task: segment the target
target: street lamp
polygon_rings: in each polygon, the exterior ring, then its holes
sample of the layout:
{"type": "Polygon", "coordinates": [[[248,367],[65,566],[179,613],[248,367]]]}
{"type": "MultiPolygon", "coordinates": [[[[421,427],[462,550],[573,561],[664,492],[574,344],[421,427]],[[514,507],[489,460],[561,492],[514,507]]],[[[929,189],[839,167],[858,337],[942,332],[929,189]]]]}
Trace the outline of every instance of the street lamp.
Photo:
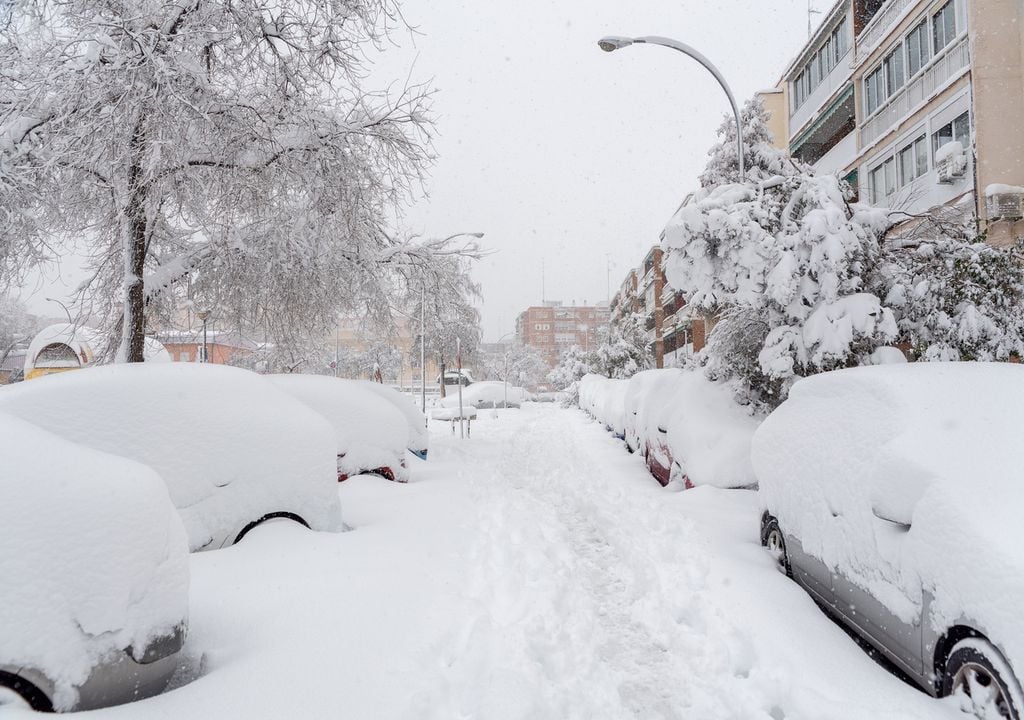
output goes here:
{"type": "Polygon", "coordinates": [[[207,323],[207,321],[211,314],[210,309],[206,309],[197,311],[197,317],[203,322],[203,333],[202,356],[201,362],[208,363],[207,323]]]}
{"type": "MultiPolygon", "coordinates": [[[[503,374],[504,388],[504,398],[503,409],[508,409],[507,393],[508,363],[509,347],[506,347],[504,354],[504,370],[503,374]]],[[[510,331],[499,338],[497,342],[500,343],[510,335],[514,334],[516,331],[510,331]]]]}
{"type": "MultiPolygon", "coordinates": [[[[420,353],[421,375],[421,410],[426,417],[426,400],[425,381],[426,377],[425,368],[425,281],[421,279],[421,316],[420,320],[421,342],[420,353]]],[[[458,237],[469,237],[480,239],[484,237],[484,232],[464,232],[453,234],[444,239],[442,242],[446,243],[458,237]]],[[[442,374],[441,380],[442,386],[444,383],[444,378],[442,374]]]]}
{"type": "Polygon", "coordinates": [[[716,67],[702,54],[688,45],[674,39],[657,36],[647,36],[632,38],[617,36],[607,36],[598,41],[598,46],[608,53],[635,44],[645,44],[660,45],[684,53],[702,65],[713,75],[727,95],[734,114],[737,127],[737,149],[740,178],[741,182],[745,176],[745,168],[742,135],[742,127],[739,111],[733,95],[724,78],[716,67]]]}
{"type": "Polygon", "coordinates": [[[59,304],[65,312],[68,320],[68,324],[74,324],[72,320],[70,312],[67,306],[62,302],[54,298],[46,297],[44,301],[53,302],[59,304]]]}

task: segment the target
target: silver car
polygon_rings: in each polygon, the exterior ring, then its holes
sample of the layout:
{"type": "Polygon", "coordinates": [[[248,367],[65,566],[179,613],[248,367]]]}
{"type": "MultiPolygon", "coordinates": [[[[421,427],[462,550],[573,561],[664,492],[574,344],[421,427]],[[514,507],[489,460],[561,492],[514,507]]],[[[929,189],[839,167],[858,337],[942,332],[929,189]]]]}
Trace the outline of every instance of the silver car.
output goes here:
{"type": "Polygon", "coordinates": [[[760,523],[760,542],[774,554],[783,569],[831,615],[933,696],[959,695],[962,708],[981,718],[1023,718],[1024,694],[1012,667],[1024,663],[1024,626],[1019,617],[1019,601],[1024,589],[1024,525],[1024,493],[1018,471],[1024,464],[1019,418],[1024,412],[1024,368],[998,363],[921,363],[909,365],[856,368],[827,373],[797,381],[787,400],[758,428],[751,452],[764,511],[760,523]]]}

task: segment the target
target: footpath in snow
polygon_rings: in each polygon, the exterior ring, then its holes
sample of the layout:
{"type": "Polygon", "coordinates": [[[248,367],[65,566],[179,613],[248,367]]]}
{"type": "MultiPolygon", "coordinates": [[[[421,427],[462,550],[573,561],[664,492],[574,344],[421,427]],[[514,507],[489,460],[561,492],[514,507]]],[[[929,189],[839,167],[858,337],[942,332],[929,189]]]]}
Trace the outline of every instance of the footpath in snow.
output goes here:
{"type": "MultiPolygon", "coordinates": [[[[522,410],[481,411],[471,439],[460,440],[438,423],[427,464],[415,466],[414,482],[404,486],[369,477],[352,478],[338,487],[350,533],[312,533],[287,522],[261,527],[230,549],[193,555],[188,672],[182,673],[182,686],[154,699],[84,715],[127,720],[154,718],[419,718],[453,719],[661,718],[770,720],[960,718],[949,701],[932,700],[876,665],[791,582],[781,575],[757,543],[757,498],[749,491],[663,489],[648,476],[640,460],[578,411],[527,404],[522,410]]],[[[4,720],[28,714],[1,710],[4,720]]]]}

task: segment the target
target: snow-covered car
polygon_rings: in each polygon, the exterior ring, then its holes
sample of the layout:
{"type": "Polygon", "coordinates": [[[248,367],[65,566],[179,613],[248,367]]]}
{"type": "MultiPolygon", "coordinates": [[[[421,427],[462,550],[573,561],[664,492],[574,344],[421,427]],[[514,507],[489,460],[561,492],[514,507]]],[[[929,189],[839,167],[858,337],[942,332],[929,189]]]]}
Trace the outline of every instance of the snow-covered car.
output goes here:
{"type": "Polygon", "coordinates": [[[361,380],[356,382],[388,401],[405,416],[409,430],[409,434],[406,448],[414,455],[423,460],[427,458],[429,443],[429,433],[426,426],[426,419],[423,413],[412,398],[391,387],[375,382],[361,380]]]}
{"type": "Polygon", "coordinates": [[[254,373],[222,365],[182,363],[132,363],[89,368],[0,389],[0,412],[8,412],[73,442],[141,462],[159,472],[182,519],[193,551],[219,548],[238,541],[257,524],[273,518],[288,518],[315,530],[341,531],[341,510],[336,488],[335,444],[331,427],[322,417],[254,373]]]}
{"type": "Polygon", "coordinates": [[[726,488],[743,488],[756,486],[756,481],[750,460],[750,443],[761,418],[736,403],[732,388],[725,383],[709,380],[702,371],[668,369],[655,372],[632,389],[642,393],[642,402],[638,404],[631,431],[650,472],[663,486],[677,480],[688,488],[704,485],[726,488]]]}
{"type": "Polygon", "coordinates": [[[188,550],[185,531],[159,475],[144,465],[68,442],[25,421],[0,413],[0,539],[0,703],[26,704],[37,710],[81,710],[122,703],[161,692],[176,668],[186,629],[188,602],[188,550]]]}
{"type": "MultiPolygon", "coordinates": [[[[480,381],[464,387],[462,391],[462,401],[464,405],[471,405],[478,409],[485,409],[505,407],[507,398],[507,407],[512,408],[519,408],[523,402],[527,400],[528,394],[524,388],[505,383],[501,381],[480,381]]],[[[457,407],[459,400],[457,387],[448,390],[446,396],[440,404],[444,407],[457,407]]]]}
{"type": "Polygon", "coordinates": [[[655,407],[660,407],[659,396],[657,392],[658,387],[666,382],[671,382],[670,378],[676,377],[681,371],[677,369],[653,369],[639,372],[629,379],[624,400],[624,439],[629,452],[633,453],[644,448],[645,434],[644,430],[648,414],[652,413],[655,407]]]}
{"type": "Polygon", "coordinates": [[[595,419],[601,420],[599,406],[603,403],[607,389],[608,377],[591,373],[587,373],[579,380],[578,389],[579,407],[595,419]]]}
{"type": "Polygon", "coordinates": [[[370,389],[361,381],[314,375],[284,374],[265,376],[275,386],[303,403],[326,419],[332,428],[335,463],[335,480],[340,481],[359,474],[376,474],[393,481],[409,482],[409,471],[405,456],[409,433],[407,417],[389,401],[370,389]]]}
{"type": "Polygon", "coordinates": [[[1017,672],[1024,667],[1024,624],[1020,619],[1020,600],[1024,595],[1024,487],[1021,482],[1024,452],[1019,432],[1024,424],[1024,368],[1018,365],[964,362],[863,367],[821,374],[796,382],[787,400],[763,422],[753,442],[753,462],[760,485],[762,542],[777,555],[783,569],[836,618],[898,666],[918,685],[936,697],[961,692],[961,704],[979,717],[1020,718],[1024,708],[1017,672]]]}

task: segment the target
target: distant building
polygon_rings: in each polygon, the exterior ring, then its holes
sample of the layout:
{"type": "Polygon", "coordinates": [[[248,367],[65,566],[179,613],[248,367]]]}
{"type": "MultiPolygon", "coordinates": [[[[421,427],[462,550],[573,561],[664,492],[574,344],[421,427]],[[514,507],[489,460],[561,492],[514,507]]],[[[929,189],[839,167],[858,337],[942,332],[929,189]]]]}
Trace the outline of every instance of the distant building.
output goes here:
{"type": "MultiPolygon", "coordinates": [[[[209,364],[229,364],[255,352],[259,347],[257,343],[226,331],[207,329],[206,343],[209,364]]],[[[166,331],[157,333],[157,337],[163,344],[174,362],[201,362],[203,349],[203,332],[201,327],[190,331],[166,331]]]]}
{"type": "Polygon", "coordinates": [[[565,306],[559,301],[547,301],[542,305],[528,308],[516,318],[516,341],[535,349],[552,368],[556,365],[562,352],[574,346],[588,349],[595,348],[598,343],[598,328],[608,325],[610,317],[609,307],[603,304],[594,306],[565,306]]]}

